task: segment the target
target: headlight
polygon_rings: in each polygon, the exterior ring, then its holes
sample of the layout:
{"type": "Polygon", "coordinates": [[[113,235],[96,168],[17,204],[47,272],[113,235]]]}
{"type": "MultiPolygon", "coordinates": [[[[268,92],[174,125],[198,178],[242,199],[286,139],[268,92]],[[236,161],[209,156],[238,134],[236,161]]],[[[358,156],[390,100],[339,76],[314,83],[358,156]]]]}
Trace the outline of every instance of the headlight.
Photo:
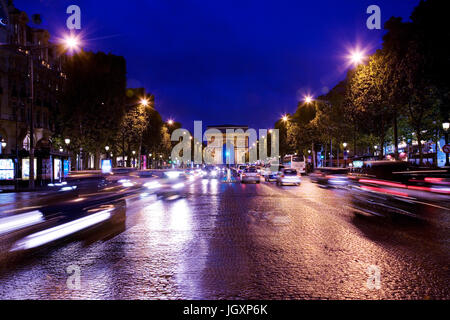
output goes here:
{"type": "Polygon", "coordinates": [[[145,187],[149,189],[156,189],[160,187],[162,185],[157,181],[151,181],[153,182],[148,182],[144,184],[144,188],[145,187]]]}
{"type": "Polygon", "coordinates": [[[173,184],[172,189],[176,189],[175,190],[183,188],[185,185],[184,183],[179,183],[174,185],[173,184]]]}
{"type": "Polygon", "coordinates": [[[172,171],[164,173],[166,174],[168,178],[173,179],[175,179],[179,177],[180,176],[180,172],[175,171],[172,171]]]}

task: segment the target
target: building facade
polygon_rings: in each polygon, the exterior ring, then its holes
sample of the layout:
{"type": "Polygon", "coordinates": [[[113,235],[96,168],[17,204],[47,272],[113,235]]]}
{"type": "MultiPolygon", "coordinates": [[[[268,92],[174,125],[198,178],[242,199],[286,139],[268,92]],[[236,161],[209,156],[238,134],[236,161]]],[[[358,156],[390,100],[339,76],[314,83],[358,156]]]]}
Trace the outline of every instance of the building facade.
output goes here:
{"type": "Polygon", "coordinates": [[[4,171],[0,173],[0,183],[10,182],[23,183],[29,176],[30,131],[33,131],[35,158],[35,179],[42,183],[56,179],[61,179],[67,155],[60,146],[52,146],[52,135],[54,131],[54,116],[58,110],[58,98],[64,89],[65,75],[62,69],[65,56],[60,54],[60,50],[50,42],[50,35],[48,31],[31,27],[28,15],[14,7],[12,1],[1,0],[0,31],[0,139],[3,143],[0,156],[1,160],[0,167],[5,166],[10,170],[12,159],[14,167],[14,179],[11,179],[11,172],[4,171]],[[30,129],[33,122],[33,130],[30,129]]]}
{"type": "Polygon", "coordinates": [[[234,125],[216,125],[214,126],[208,126],[205,134],[208,142],[208,147],[205,151],[209,154],[205,154],[204,159],[211,164],[243,164],[248,162],[249,141],[248,126],[234,125]],[[214,140],[217,138],[217,134],[212,133],[215,131],[220,132],[222,140],[218,143],[214,140]]]}

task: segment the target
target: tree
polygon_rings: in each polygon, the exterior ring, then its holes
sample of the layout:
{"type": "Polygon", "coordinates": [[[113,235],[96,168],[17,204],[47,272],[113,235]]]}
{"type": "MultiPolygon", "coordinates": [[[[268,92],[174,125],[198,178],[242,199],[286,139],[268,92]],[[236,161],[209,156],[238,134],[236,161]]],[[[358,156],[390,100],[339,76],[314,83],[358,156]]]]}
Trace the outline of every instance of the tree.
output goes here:
{"type": "MultiPolygon", "coordinates": [[[[126,83],[126,63],[123,57],[107,54],[100,52],[96,53],[83,51],[68,59],[64,67],[68,79],[64,91],[61,95],[60,109],[57,113],[57,123],[56,134],[72,139],[71,145],[81,154],[95,154],[95,169],[99,166],[99,154],[115,135],[118,130],[125,111],[124,106],[126,83]]],[[[83,168],[88,168],[86,161],[83,168]]]]}
{"type": "Polygon", "coordinates": [[[387,132],[393,122],[395,116],[395,112],[390,103],[390,90],[386,83],[388,83],[390,75],[389,68],[389,63],[386,62],[386,57],[380,49],[375,54],[370,57],[367,65],[362,65],[357,68],[351,79],[348,93],[350,101],[355,105],[357,117],[361,123],[365,123],[362,129],[368,134],[372,134],[377,137],[381,148],[380,158],[383,158],[383,148],[385,144],[387,132]]]}

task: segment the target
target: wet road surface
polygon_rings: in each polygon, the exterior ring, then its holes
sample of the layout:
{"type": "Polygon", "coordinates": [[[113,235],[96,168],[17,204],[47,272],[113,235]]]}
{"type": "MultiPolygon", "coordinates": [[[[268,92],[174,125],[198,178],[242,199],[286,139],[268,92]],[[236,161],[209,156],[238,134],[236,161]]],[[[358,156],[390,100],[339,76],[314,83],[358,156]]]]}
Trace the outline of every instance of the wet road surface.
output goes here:
{"type": "Polygon", "coordinates": [[[441,210],[423,220],[403,219],[397,221],[355,214],[349,208],[348,192],[344,190],[322,189],[305,178],[301,187],[278,187],[273,184],[247,185],[199,179],[189,186],[187,197],[170,201],[161,200],[138,189],[122,199],[126,218],[118,232],[105,238],[100,229],[77,238],[55,243],[39,250],[25,253],[25,257],[7,267],[0,274],[0,299],[450,299],[450,241],[450,212],[441,210]],[[80,273],[78,287],[68,286],[75,267],[80,273]],[[379,270],[379,289],[367,284],[379,270]]]}

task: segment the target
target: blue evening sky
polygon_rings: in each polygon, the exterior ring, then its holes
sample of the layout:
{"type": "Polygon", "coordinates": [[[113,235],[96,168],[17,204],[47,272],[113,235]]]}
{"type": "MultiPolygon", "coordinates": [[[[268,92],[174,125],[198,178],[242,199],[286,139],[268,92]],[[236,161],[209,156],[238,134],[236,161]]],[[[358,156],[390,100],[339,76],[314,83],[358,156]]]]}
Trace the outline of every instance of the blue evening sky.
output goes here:
{"type": "Polygon", "coordinates": [[[321,95],[345,77],[348,51],[358,45],[373,53],[381,44],[382,30],[370,30],[366,28],[366,8],[374,3],[380,7],[383,23],[392,16],[401,16],[407,20],[419,0],[338,0],[293,1],[207,0],[130,0],[126,1],[98,0],[15,0],[15,6],[29,14],[40,13],[44,20],[41,27],[49,29],[54,38],[68,31],[64,25],[67,19],[66,8],[72,4],[80,5],[82,12],[82,34],[86,40],[85,49],[89,50],[109,52],[127,57],[128,83],[130,87],[144,87],[156,96],[157,108],[165,119],[172,118],[181,122],[185,128],[192,129],[194,120],[203,120],[204,125],[219,124],[244,124],[256,128],[270,128],[284,112],[294,112],[298,101],[306,94],[321,95]]]}

